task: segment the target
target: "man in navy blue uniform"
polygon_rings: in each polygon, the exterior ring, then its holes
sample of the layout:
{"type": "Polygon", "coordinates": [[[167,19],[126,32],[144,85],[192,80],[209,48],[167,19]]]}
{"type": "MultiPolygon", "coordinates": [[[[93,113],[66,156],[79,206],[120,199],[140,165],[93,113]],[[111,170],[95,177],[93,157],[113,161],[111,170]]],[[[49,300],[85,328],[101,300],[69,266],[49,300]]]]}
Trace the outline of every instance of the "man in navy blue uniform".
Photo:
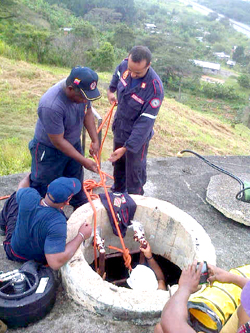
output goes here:
{"type": "Polygon", "coordinates": [[[43,264],[47,263],[53,269],[58,269],[68,261],[74,254],[82,242],[91,236],[92,228],[87,222],[81,225],[75,238],[66,244],[67,232],[67,225],[66,218],[62,210],[63,207],[68,204],[73,195],[77,194],[81,188],[81,184],[79,180],[75,178],[71,178],[61,177],[55,180],[48,186],[45,198],[42,198],[38,192],[33,188],[29,188],[29,174],[19,184],[18,188],[5,203],[4,207],[0,214],[0,229],[6,233],[6,238],[3,244],[8,259],[15,261],[23,262],[29,260],[34,260],[43,264]]]}
{"type": "MultiPolygon", "coordinates": [[[[32,158],[32,162],[30,180],[30,186],[38,191],[42,197],[45,196],[48,184],[58,177],[73,177],[83,181],[83,170],[82,166],[92,171],[97,172],[97,167],[94,161],[83,156],[80,141],[81,131],[84,125],[87,130],[92,141],[90,153],[97,155],[99,148],[98,138],[94,118],[91,107],[91,102],[101,97],[97,88],[98,76],[91,68],[77,66],[73,68],[68,78],[62,80],[50,88],[42,97],[39,102],[38,109],[38,118],[35,130],[34,138],[30,141],[29,146],[32,158]]],[[[70,203],[75,209],[88,201],[85,194],[82,189],[72,198],[70,203]]]]}
{"type": "Polygon", "coordinates": [[[114,150],[109,159],[114,164],[114,181],[113,190],[117,192],[123,192],[127,191],[130,194],[138,194],[143,195],[144,192],[143,187],[146,182],[146,160],[149,142],[153,135],[153,126],[164,97],[163,86],[159,77],[151,66],[151,52],[147,47],[141,46],[134,46],[130,52],[128,58],[123,60],[117,67],[110,84],[107,95],[110,103],[118,102],[118,104],[112,129],[114,134],[114,150]],[[114,93],[117,92],[117,99],[114,93]]]}

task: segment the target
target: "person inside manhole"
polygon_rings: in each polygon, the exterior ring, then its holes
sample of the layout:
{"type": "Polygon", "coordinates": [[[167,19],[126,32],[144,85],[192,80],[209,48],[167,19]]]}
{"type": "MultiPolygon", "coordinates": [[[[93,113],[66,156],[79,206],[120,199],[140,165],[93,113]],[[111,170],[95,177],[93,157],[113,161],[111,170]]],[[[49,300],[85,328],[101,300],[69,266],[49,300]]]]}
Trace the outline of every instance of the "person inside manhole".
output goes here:
{"type": "MultiPolygon", "coordinates": [[[[154,333],[175,333],[179,332],[188,333],[193,333],[197,332],[188,324],[188,314],[187,303],[191,294],[197,291],[203,264],[201,262],[197,270],[197,263],[196,261],[191,265],[189,265],[187,269],[183,269],[179,282],[179,287],[175,294],[170,298],[163,309],[160,322],[155,326],[154,333]]],[[[207,280],[211,285],[215,281],[226,283],[232,283],[237,285],[242,288],[241,297],[241,304],[220,332],[227,333],[250,333],[250,281],[248,278],[234,274],[212,265],[208,264],[208,270],[209,276],[207,280]]],[[[203,333],[201,330],[199,333],[203,333]]]]}
{"type": "Polygon", "coordinates": [[[91,236],[92,228],[88,223],[82,223],[75,238],[66,244],[67,232],[67,228],[66,217],[61,209],[69,203],[73,195],[77,194],[81,188],[81,184],[79,180],[75,178],[60,177],[49,184],[45,198],[41,197],[37,190],[29,187],[29,173],[19,184],[17,189],[5,203],[4,207],[0,214],[0,229],[6,234],[6,238],[4,242],[4,248],[8,259],[15,261],[22,262],[33,260],[43,264],[48,264],[52,269],[57,270],[67,262],[75,253],[83,241],[91,236]]]}
{"type": "Polygon", "coordinates": [[[140,262],[132,271],[128,279],[127,278],[127,283],[129,287],[135,290],[146,291],[151,291],[159,289],[163,290],[167,290],[165,282],[165,278],[163,273],[160,267],[154,258],[152,254],[151,248],[149,242],[146,242],[145,246],[141,245],[140,250],[144,255],[144,261],[140,262]]]}

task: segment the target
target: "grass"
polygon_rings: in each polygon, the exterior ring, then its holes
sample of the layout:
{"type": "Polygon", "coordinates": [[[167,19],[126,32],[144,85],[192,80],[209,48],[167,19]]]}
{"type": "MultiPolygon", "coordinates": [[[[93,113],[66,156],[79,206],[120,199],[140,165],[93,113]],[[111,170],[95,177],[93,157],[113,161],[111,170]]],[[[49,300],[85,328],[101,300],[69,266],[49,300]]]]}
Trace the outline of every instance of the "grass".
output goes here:
{"type": "Polygon", "coordinates": [[[240,122],[246,106],[245,104],[240,104],[237,100],[236,102],[228,101],[217,99],[207,98],[200,96],[190,94],[186,92],[182,94],[181,102],[188,106],[192,109],[197,111],[203,114],[213,116],[220,120],[229,124],[234,125],[240,122]]]}
{"type": "MultiPolygon", "coordinates": [[[[165,98],[155,124],[155,133],[149,148],[149,157],[160,157],[175,156],[181,149],[192,149],[203,155],[249,155],[250,129],[241,124],[237,124],[235,120],[238,111],[237,106],[233,107],[223,101],[203,99],[198,97],[183,94],[183,98],[188,100],[193,109],[177,102],[172,98],[165,98]]],[[[32,139],[37,118],[37,105],[42,94],[51,86],[69,74],[70,69],[32,64],[0,57],[0,115],[1,119],[0,126],[0,175],[4,175],[26,171],[30,170],[30,158],[28,148],[28,142],[32,139]]],[[[112,73],[100,73],[98,85],[102,93],[102,98],[92,104],[103,118],[110,107],[106,97],[106,92],[112,73]]],[[[103,148],[102,161],[107,160],[112,150],[112,134],[110,129],[103,148]]],[[[86,151],[88,150],[89,138],[86,145],[86,151]]]]}
{"type": "Polygon", "coordinates": [[[236,125],[234,129],[231,125],[214,118],[214,115],[204,115],[192,110],[188,107],[180,104],[172,100],[168,101],[165,101],[165,106],[169,101],[170,103],[166,110],[164,106],[159,115],[158,120],[155,125],[155,131],[156,133],[152,141],[150,149],[151,154],[155,151],[154,156],[174,156],[179,150],[186,149],[194,150],[203,155],[249,155],[249,150],[248,146],[250,138],[250,130],[241,124],[236,125]]]}

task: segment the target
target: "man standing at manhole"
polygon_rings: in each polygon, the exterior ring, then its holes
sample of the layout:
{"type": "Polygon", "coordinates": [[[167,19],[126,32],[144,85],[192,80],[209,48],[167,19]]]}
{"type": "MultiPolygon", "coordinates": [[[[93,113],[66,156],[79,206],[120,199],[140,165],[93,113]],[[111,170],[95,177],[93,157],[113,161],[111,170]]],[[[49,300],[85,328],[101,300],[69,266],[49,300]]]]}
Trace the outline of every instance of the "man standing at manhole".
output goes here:
{"type": "MultiPolygon", "coordinates": [[[[86,169],[97,172],[97,167],[95,162],[89,159],[85,158],[82,154],[80,139],[81,131],[84,125],[88,132],[92,141],[90,153],[98,156],[99,143],[90,101],[100,98],[100,93],[97,88],[98,76],[94,71],[86,67],[74,67],[67,79],[62,80],[53,86],[44,94],[40,100],[38,108],[38,120],[36,125],[34,137],[29,144],[32,160],[30,182],[30,186],[36,189],[43,198],[45,196],[48,184],[58,177],[73,177],[83,181],[83,165],[86,169]]],[[[82,189],[72,199],[70,203],[75,209],[88,201],[82,189]]]]}
{"type": "Polygon", "coordinates": [[[107,95],[110,103],[118,102],[117,112],[116,112],[112,129],[114,134],[114,151],[111,155],[109,160],[114,163],[114,181],[113,190],[117,192],[124,192],[127,190],[129,194],[138,194],[143,195],[144,192],[143,187],[146,182],[146,160],[149,142],[153,135],[153,126],[163,100],[164,95],[162,82],[151,66],[151,60],[152,56],[150,51],[147,47],[141,46],[134,46],[130,52],[128,58],[123,60],[117,67],[110,84],[107,95]],[[117,92],[117,100],[114,93],[117,92]]]}

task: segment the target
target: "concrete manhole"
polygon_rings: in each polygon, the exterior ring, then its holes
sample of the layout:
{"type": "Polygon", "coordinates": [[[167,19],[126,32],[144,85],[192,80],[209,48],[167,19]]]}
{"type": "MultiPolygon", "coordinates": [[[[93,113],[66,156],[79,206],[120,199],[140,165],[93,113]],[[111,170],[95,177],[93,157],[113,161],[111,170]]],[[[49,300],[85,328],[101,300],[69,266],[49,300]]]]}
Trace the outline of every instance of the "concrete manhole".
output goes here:
{"type": "MultiPolygon", "coordinates": [[[[131,320],[137,324],[154,324],[159,318],[162,310],[169,297],[169,292],[160,290],[152,292],[141,292],[117,286],[102,279],[90,266],[94,259],[92,240],[87,240],[85,246],[81,246],[68,263],[61,268],[63,284],[69,296],[88,310],[117,320],[131,320]]],[[[135,200],[137,207],[134,219],[142,223],[145,231],[145,235],[151,246],[152,252],[166,258],[182,269],[196,258],[200,261],[205,260],[212,264],[216,263],[215,250],[208,235],[199,223],[186,213],[169,203],[158,199],[133,195],[131,197],[135,200]]],[[[97,224],[101,227],[106,246],[111,245],[121,248],[119,238],[113,234],[106,211],[100,200],[94,201],[97,212],[97,224]]],[[[68,221],[68,241],[74,238],[81,224],[85,221],[93,225],[93,211],[89,203],[75,210],[68,221]]],[[[128,229],[124,241],[126,246],[131,251],[138,249],[139,245],[133,239],[133,231],[128,229]]],[[[107,254],[115,251],[107,249],[107,254]]]]}

